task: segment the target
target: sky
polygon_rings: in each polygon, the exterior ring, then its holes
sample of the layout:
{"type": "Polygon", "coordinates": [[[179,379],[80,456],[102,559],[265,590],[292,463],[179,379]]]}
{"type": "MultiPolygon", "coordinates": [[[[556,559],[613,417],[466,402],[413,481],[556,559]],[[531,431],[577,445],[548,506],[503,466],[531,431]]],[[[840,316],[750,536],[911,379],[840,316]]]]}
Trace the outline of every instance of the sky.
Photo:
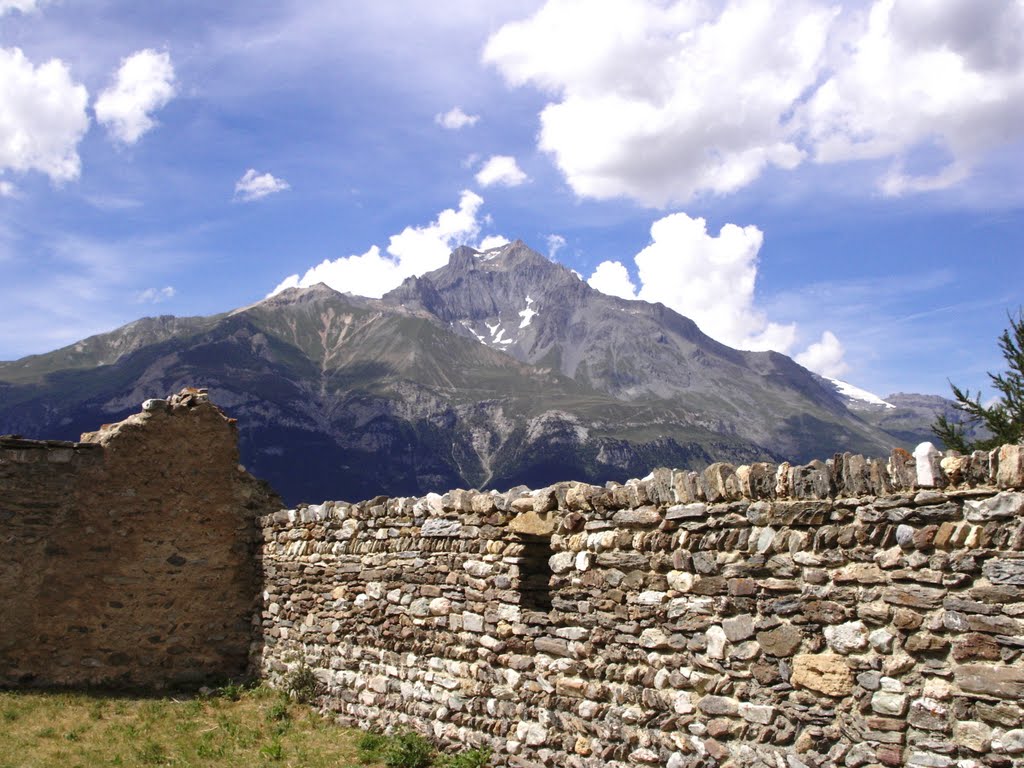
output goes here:
{"type": "Polygon", "coordinates": [[[440,267],[458,244],[484,249],[516,238],[579,273],[590,285],[609,294],[662,303],[695,320],[705,333],[734,347],[784,352],[808,368],[883,395],[898,391],[949,394],[949,383],[984,389],[987,372],[1005,368],[996,340],[1024,300],[1024,0],[724,1],[588,0],[381,0],[371,3],[151,0],[0,0],[0,361],[41,353],[151,314],[201,315],[248,305],[286,287],[325,282],[338,290],[378,297],[408,277],[440,267]]]}

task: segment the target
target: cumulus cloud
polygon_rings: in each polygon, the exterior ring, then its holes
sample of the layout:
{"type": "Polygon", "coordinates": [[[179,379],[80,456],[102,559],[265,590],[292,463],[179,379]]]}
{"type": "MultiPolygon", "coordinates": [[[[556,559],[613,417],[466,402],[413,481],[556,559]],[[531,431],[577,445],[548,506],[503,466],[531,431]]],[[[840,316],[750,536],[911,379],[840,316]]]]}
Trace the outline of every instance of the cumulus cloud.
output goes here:
{"type": "Polygon", "coordinates": [[[805,351],[795,356],[795,360],[801,365],[828,378],[839,378],[849,370],[849,366],[844,361],[844,348],[835,335],[829,331],[824,331],[820,341],[811,344],[805,351]]]}
{"type": "MultiPolygon", "coordinates": [[[[639,289],[634,283],[626,266],[617,261],[602,261],[588,281],[590,286],[604,293],[622,298],[659,302],[692,319],[709,336],[736,348],[761,351],[774,350],[788,355],[797,341],[797,325],[772,322],[755,303],[755,288],[758,266],[758,257],[764,234],[756,227],[725,224],[716,236],[709,233],[704,218],[692,218],[684,213],[675,213],[655,221],[651,227],[651,241],[634,259],[639,279],[639,289]]],[[[836,370],[842,365],[842,347],[830,332],[831,340],[820,349],[813,347],[805,352],[810,363],[836,370]]]]}
{"type": "Polygon", "coordinates": [[[496,155],[490,157],[477,173],[475,177],[478,183],[484,187],[496,185],[512,187],[518,186],[528,180],[527,176],[519,167],[514,157],[505,155],[496,155]]]}
{"type": "Polygon", "coordinates": [[[111,86],[100,93],[93,106],[98,122],[104,125],[112,137],[123,144],[133,144],[157,124],[151,114],[166,105],[175,95],[175,74],[169,53],[145,49],[124,58],[111,86]]]}
{"type": "Polygon", "coordinates": [[[540,115],[539,147],[550,155],[577,194],[594,198],[631,197],[654,207],[687,201],[700,194],[728,194],[749,184],[771,166],[791,170],[810,159],[820,164],[886,158],[892,165],[878,185],[889,194],[929,190],[958,183],[987,151],[1024,139],[1024,8],[1021,2],[875,0],[866,13],[850,2],[845,10],[823,0],[733,0],[712,4],[650,0],[608,0],[598,15],[582,0],[549,0],[531,17],[503,25],[487,42],[483,56],[514,86],[531,85],[551,95],[540,115]],[[911,154],[923,144],[938,144],[950,154],[947,164],[924,170],[907,170],[911,154]]]}
{"type": "Polygon", "coordinates": [[[435,116],[435,122],[442,127],[449,130],[458,130],[464,127],[475,125],[479,119],[479,115],[473,115],[465,113],[458,105],[445,113],[440,113],[435,116]]]}
{"type": "Polygon", "coordinates": [[[171,286],[166,286],[162,288],[148,288],[136,294],[135,301],[138,303],[150,303],[155,304],[160,303],[175,296],[176,292],[175,288],[171,286]]]}
{"type": "Polygon", "coordinates": [[[599,264],[587,282],[591,287],[605,294],[625,299],[636,299],[636,287],[630,277],[627,268],[619,261],[605,261],[599,264]]]}
{"type": "Polygon", "coordinates": [[[481,240],[478,246],[478,250],[484,251],[500,247],[509,243],[510,241],[504,235],[488,235],[481,240]]]}
{"type": "Polygon", "coordinates": [[[34,170],[46,174],[55,182],[73,180],[79,176],[81,164],[77,148],[89,125],[86,109],[88,94],[84,86],[74,83],[67,66],[57,58],[35,67],[18,48],[8,49],[0,48],[0,171],[9,170],[24,172],[34,170]]]}
{"type": "MultiPolygon", "coordinates": [[[[481,225],[478,212],[484,201],[480,196],[466,189],[461,194],[458,209],[446,209],[430,224],[419,227],[407,226],[401,233],[391,236],[385,252],[374,244],[366,253],[324,261],[306,271],[304,275],[294,274],[282,281],[269,295],[273,295],[287,288],[306,287],[322,282],[339,291],[378,298],[408,277],[421,275],[445,265],[452,250],[459,245],[475,242],[480,233],[481,225]]],[[[498,236],[489,236],[480,246],[493,247],[498,244],[498,236]]]]}
{"type": "Polygon", "coordinates": [[[0,180],[0,197],[15,197],[17,193],[17,190],[13,183],[4,180],[0,180]]]}
{"type": "Polygon", "coordinates": [[[272,194],[290,189],[288,182],[269,173],[259,174],[255,169],[249,168],[235,184],[234,199],[246,202],[258,200],[272,194]]]}

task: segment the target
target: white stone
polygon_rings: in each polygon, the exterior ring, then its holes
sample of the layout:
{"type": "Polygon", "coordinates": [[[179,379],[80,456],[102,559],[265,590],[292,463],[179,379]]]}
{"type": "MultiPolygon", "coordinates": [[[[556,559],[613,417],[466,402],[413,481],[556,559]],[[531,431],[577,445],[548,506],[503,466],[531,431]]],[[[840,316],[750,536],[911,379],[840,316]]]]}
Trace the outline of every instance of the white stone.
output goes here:
{"type": "Polygon", "coordinates": [[[727,642],[727,638],[725,632],[721,626],[717,625],[713,625],[706,630],[707,648],[707,652],[708,656],[714,659],[723,659],[725,656],[725,649],[727,642]]]}
{"type": "Polygon", "coordinates": [[[592,561],[592,554],[587,551],[581,551],[576,554],[575,561],[575,566],[578,571],[586,571],[591,567],[592,561]]]}
{"type": "Polygon", "coordinates": [[[870,632],[868,639],[869,643],[873,649],[880,653],[889,653],[892,649],[895,636],[887,629],[881,628],[870,632]]]}
{"type": "Polygon", "coordinates": [[[673,701],[673,708],[676,713],[682,715],[691,714],[695,709],[690,694],[685,691],[677,693],[673,701]]]}
{"type": "Polygon", "coordinates": [[[887,691],[875,691],[872,697],[871,704],[873,711],[879,714],[888,716],[901,717],[906,710],[907,698],[905,694],[892,693],[887,691]]]}
{"type": "Polygon", "coordinates": [[[463,612],[463,627],[466,631],[479,633],[483,631],[484,623],[483,615],[467,612],[463,612]]]}
{"type": "Polygon", "coordinates": [[[668,598],[665,592],[657,591],[643,591],[636,597],[636,602],[641,605],[656,606],[663,604],[668,598]]]}
{"type": "MultiPolygon", "coordinates": [[[[1010,754],[1019,754],[1024,752],[1024,729],[1014,729],[1005,732],[1000,738],[999,741],[1003,750],[1010,754]]],[[[997,749],[995,741],[993,741],[993,748],[997,749]]]]}
{"type": "Polygon", "coordinates": [[[681,571],[670,571],[667,575],[668,586],[672,589],[681,592],[689,592],[692,588],[694,581],[694,574],[681,571]]]}
{"type": "Polygon", "coordinates": [[[560,552],[553,555],[549,558],[549,567],[554,574],[562,574],[574,567],[575,555],[571,552],[560,552]]]}
{"type": "Polygon", "coordinates": [[[900,693],[904,692],[904,686],[902,682],[894,677],[885,676],[879,679],[881,690],[889,692],[900,693]]]}
{"type": "Polygon", "coordinates": [[[986,522],[990,520],[999,518],[1006,519],[1011,519],[1024,512],[1024,493],[1004,491],[990,498],[979,500],[965,500],[964,504],[967,520],[974,522],[986,522]]]}
{"type": "Polygon", "coordinates": [[[933,488],[941,484],[941,461],[942,455],[931,442],[923,442],[915,448],[913,455],[916,465],[917,485],[922,488],[933,488]]]}
{"type": "Polygon", "coordinates": [[[656,628],[650,628],[643,631],[640,637],[640,646],[646,649],[661,649],[668,648],[668,635],[660,629],[656,628]]]}
{"type": "Polygon", "coordinates": [[[444,597],[438,597],[431,600],[429,604],[429,611],[431,615],[437,616],[448,615],[451,611],[451,600],[444,597]]]}
{"type": "Polygon", "coordinates": [[[826,641],[831,648],[838,653],[845,655],[866,649],[868,642],[868,630],[860,620],[833,626],[825,626],[824,631],[826,641]]]}

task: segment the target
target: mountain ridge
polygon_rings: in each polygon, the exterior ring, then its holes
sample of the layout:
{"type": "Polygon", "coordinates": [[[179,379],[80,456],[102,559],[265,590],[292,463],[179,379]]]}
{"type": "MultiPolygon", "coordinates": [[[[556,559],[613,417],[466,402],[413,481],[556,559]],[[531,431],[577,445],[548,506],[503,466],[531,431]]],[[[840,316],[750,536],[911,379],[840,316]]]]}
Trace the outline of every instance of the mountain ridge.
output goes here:
{"type": "Polygon", "coordinates": [[[191,385],[204,386],[239,422],[242,459],[252,472],[269,480],[288,500],[414,494],[445,487],[536,486],[569,478],[595,482],[644,475],[656,465],[702,466],[712,461],[803,460],[845,451],[881,456],[897,442],[892,435],[847,408],[839,396],[785,355],[736,351],[707,337],[692,321],[664,306],[606,296],[587,286],[577,275],[517,242],[484,252],[459,247],[444,267],[406,281],[379,299],[343,294],[323,284],[286,290],[239,309],[200,318],[145,318],[47,354],[0,364],[0,430],[71,439],[95,423],[117,419],[144,400],[191,385]]]}

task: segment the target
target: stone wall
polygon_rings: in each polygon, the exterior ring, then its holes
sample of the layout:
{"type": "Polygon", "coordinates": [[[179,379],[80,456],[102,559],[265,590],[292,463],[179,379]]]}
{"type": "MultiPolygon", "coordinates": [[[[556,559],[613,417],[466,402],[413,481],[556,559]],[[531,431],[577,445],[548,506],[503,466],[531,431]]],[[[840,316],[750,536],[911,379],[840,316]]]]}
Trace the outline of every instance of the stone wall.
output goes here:
{"type": "Polygon", "coordinates": [[[312,669],[320,683],[320,703],[346,721],[366,727],[413,727],[445,741],[494,747],[496,764],[531,766],[866,766],[1024,766],[1024,446],[964,457],[942,456],[925,444],[914,456],[898,450],[887,462],[846,455],[804,466],[712,466],[700,473],[659,469],[646,479],[602,488],[567,482],[533,492],[520,487],[503,494],[457,491],[415,499],[379,498],[353,505],[334,501],[262,517],[262,609],[255,619],[254,663],[279,686],[304,665],[312,669]]]}
{"type": "Polygon", "coordinates": [[[235,424],[208,402],[204,391],[190,390],[166,400],[147,400],[143,412],[71,443],[0,438],[0,685],[113,685],[159,687],[239,675],[246,670],[254,596],[259,592],[253,556],[256,517],[281,503],[238,466],[235,424]]]}

